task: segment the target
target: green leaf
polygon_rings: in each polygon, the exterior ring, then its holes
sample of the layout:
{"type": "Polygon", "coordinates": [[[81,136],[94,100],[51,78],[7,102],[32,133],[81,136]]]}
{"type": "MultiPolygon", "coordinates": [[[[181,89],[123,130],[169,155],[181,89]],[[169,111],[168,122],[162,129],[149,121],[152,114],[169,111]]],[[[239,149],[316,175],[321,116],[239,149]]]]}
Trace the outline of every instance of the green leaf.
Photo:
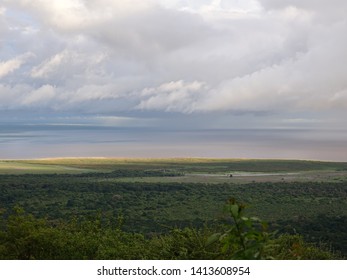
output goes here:
{"type": "Polygon", "coordinates": [[[230,205],[230,211],[234,218],[237,218],[239,213],[239,206],[236,204],[232,204],[234,205],[230,205]]]}
{"type": "Polygon", "coordinates": [[[212,235],[207,239],[206,244],[208,246],[214,243],[219,240],[219,239],[221,235],[221,233],[216,233],[212,235]]]}

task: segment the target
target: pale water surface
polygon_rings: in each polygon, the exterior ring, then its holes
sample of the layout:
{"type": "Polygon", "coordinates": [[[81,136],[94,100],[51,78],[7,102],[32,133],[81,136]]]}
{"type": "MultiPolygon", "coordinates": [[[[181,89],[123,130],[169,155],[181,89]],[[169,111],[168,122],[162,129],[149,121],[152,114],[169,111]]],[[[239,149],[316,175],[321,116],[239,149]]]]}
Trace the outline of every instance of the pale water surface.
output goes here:
{"type": "Polygon", "coordinates": [[[144,128],[129,128],[57,125],[0,125],[0,159],[20,159],[50,157],[183,157],[247,158],[281,158],[327,160],[338,161],[347,161],[347,131],[323,130],[270,129],[198,130],[163,130],[144,128]]]}

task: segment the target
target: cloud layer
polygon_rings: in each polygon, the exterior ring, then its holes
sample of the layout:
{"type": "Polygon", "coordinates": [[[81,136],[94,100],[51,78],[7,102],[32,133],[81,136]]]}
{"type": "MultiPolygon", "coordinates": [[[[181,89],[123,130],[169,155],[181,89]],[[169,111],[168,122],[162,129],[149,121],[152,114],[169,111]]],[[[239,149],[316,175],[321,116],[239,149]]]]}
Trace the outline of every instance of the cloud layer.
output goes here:
{"type": "Polygon", "coordinates": [[[0,5],[0,111],[18,110],[35,111],[39,109],[47,112],[115,115],[130,114],[134,115],[152,112],[192,114],[211,114],[270,113],[279,115],[291,113],[321,115],[322,119],[337,113],[346,118],[347,100],[347,5],[346,1],[282,0],[209,1],[183,0],[160,1],[152,0],[141,1],[129,0],[119,1],[105,0],[5,0],[0,5]]]}

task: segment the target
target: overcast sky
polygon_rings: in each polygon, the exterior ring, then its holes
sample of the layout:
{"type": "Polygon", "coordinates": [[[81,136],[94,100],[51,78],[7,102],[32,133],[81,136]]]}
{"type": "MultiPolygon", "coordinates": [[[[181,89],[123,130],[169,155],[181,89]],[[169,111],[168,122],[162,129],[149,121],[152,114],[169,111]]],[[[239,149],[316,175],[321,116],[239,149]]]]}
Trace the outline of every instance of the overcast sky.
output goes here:
{"type": "Polygon", "coordinates": [[[347,0],[141,0],[0,0],[0,116],[2,122],[32,122],[152,127],[209,128],[327,128],[344,129],[347,111],[347,0]]]}

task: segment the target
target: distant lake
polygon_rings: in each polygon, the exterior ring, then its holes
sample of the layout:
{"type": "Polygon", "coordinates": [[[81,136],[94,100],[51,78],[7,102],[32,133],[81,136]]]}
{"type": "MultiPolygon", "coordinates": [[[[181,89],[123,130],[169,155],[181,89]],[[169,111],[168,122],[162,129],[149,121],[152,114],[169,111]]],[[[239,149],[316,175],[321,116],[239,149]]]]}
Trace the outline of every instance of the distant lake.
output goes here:
{"type": "Polygon", "coordinates": [[[74,125],[14,125],[0,125],[0,159],[21,159],[51,157],[184,157],[244,158],[278,158],[327,160],[338,161],[347,161],[347,131],[322,130],[274,129],[241,129],[219,130],[170,130],[146,128],[135,128],[74,125]]]}

